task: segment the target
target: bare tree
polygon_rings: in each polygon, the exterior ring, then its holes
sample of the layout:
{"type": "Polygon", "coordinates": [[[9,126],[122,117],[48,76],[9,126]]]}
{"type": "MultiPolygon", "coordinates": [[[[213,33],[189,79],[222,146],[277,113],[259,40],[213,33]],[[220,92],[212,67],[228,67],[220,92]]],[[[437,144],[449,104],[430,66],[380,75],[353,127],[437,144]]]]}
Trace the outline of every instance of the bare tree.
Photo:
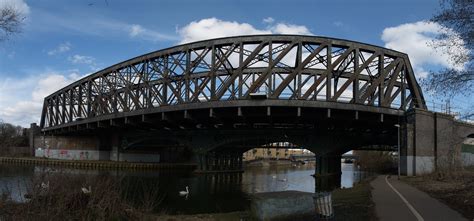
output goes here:
{"type": "Polygon", "coordinates": [[[25,17],[21,12],[21,11],[16,8],[12,6],[7,5],[2,8],[0,8],[0,41],[3,41],[8,39],[13,35],[17,34],[21,32],[21,27],[25,19],[25,17]]]}
{"type": "Polygon", "coordinates": [[[461,94],[468,95],[474,93],[474,64],[473,60],[474,32],[474,0],[441,0],[441,10],[430,20],[443,26],[451,31],[446,31],[437,36],[436,40],[432,42],[431,46],[439,50],[445,50],[450,53],[451,62],[456,66],[460,66],[464,65],[464,69],[446,68],[436,72],[432,72],[424,83],[429,89],[445,95],[461,94]],[[462,39],[462,41],[456,40],[457,39],[462,39]]]}
{"type": "MultiPolygon", "coordinates": [[[[438,50],[443,50],[450,55],[450,61],[455,68],[445,68],[431,73],[427,79],[423,80],[423,84],[427,89],[448,97],[455,95],[471,96],[474,92],[474,60],[473,62],[474,52],[474,0],[441,0],[440,5],[440,9],[433,17],[431,21],[441,25],[446,29],[430,45],[438,50]]],[[[471,112],[468,115],[474,116],[471,112]]]]}

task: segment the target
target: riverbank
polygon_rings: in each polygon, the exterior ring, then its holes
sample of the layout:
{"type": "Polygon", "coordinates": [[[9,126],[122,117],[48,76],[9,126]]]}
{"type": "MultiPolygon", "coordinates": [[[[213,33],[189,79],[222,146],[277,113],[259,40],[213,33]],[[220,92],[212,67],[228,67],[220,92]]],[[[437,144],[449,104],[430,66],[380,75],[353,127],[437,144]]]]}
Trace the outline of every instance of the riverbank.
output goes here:
{"type": "MultiPolygon", "coordinates": [[[[335,189],[332,193],[334,215],[334,220],[359,220],[370,221],[377,220],[375,212],[375,206],[372,200],[370,181],[373,179],[369,179],[357,184],[355,184],[353,188],[343,189],[335,189]]],[[[150,215],[150,220],[169,221],[183,220],[184,221],[229,221],[252,220],[250,213],[247,211],[238,211],[236,212],[224,213],[206,214],[184,215],[150,215]]],[[[287,221],[293,220],[292,218],[287,221]]]]}
{"type": "Polygon", "coordinates": [[[128,162],[106,161],[94,161],[72,160],[68,160],[48,159],[44,158],[24,157],[0,157],[0,163],[15,164],[36,165],[61,166],[71,167],[85,169],[83,168],[98,169],[162,169],[194,169],[198,166],[196,164],[182,163],[146,163],[128,162]]]}
{"type": "MultiPolygon", "coordinates": [[[[243,174],[209,174],[199,175],[190,171],[182,170],[130,170],[74,168],[59,166],[44,166],[32,164],[27,165],[7,163],[0,163],[0,196],[7,197],[0,200],[0,216],[4,216],[5,220],[18,219],[48,218],[59,215],[58,219],[76,217],[76,215],[87,215],[98,218],[105,217],[97,208],[106,208],[109,204],[123,209],[115,211],[115,217],[130,218],[156,217],[148,220],[164,219],[177,220],[187,219],[194,220],[232,220],[235,215],[234,211],[244,211],[248,208],[250,196],[255,193],[294,190],[311,193],[315,190],[313,174],[314,166],[253,168],[248,168],[243,174]],[[83,201],[82,188],[89,189],[90,185],[92,189],[91,199],[87,205],[82,204],[88,201],[83,201]],[[189,196],[183,196],[177,193],[183,190],[189,185],[189,196]],[[26,193],[30,197],[36,195],[36,200],[30,201],[24,198],[26,193]],[[66,214],[63,205],[70,206],[66,214]],[[49,201],[58,203],[44,205],[49,201]],[[43,182],[47,187],[43,189],[43,182]],[[120,205],[113,205],[120,201],[120,205]],[[105,182],[109,184],[100,185],[105,182]],[[31,202],[25,204],[21,202],[31,202]]],[[[347,188],[352,187],[354,182],[358,182],[358,176],[352,165],[343,165],[341,185],[347,188]]],[[[351,210],[351,204],[361,204],[348,198],[346,204],[341,204],[334,200],[337,218],[343,212],[350,214],[359,212],[351,210]],[[337,206],[343,206],[341,210],[350,210],[338,212],[337,206]]],[[[336,190],[335,196],[337,200],[337,192],[341,190],[336,190]]]]}
{"type": "Polygon", "coordinates": [[[355,185],[351,188],[345,189],[338,189],[333,192],[333,207],[335,216],[335,220],[361,220],[368,221],[377,220],[375,212],[375,206],[372,200],[371,192],[372,188],[370,185],[370,181],[374,178],[369,178],[355,185]]]}
{"type": "Polygon", "coordinates": [[[402,180],[407,183],[427,193],[432,197],[441,201],[464,216],[469,219],[474,219],[474,167],[469,167],[461,171],[457,171],[454,175],[448,177],[444,176],[440,176],[436,173],[424,176],[412,177],[403,177],[402,180]]]}
{"type": "Polygon", "coordinates": [[[221,221],[235,221],[250,220],[250,216],[248,212],[243,211],[240,211],[236,212],[225,213],[207,214],[185,215],[150,215],[146,220],[167,221],[221,221]]]}

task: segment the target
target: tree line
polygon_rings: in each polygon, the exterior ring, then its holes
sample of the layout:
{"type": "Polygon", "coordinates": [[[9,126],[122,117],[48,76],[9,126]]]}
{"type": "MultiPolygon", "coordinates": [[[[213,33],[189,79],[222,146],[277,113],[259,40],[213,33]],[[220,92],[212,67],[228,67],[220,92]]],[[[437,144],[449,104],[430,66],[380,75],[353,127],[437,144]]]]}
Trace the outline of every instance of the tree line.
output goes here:
{"type": "Polygon", "coordinates": [[[0,155],[6,155],[16,151],[11,149],[19,147],[25,147],[29,146],[29,128],[24,128],[20,126],[16,126],[9,123],[4,122],[0,119],[0,155]]]}

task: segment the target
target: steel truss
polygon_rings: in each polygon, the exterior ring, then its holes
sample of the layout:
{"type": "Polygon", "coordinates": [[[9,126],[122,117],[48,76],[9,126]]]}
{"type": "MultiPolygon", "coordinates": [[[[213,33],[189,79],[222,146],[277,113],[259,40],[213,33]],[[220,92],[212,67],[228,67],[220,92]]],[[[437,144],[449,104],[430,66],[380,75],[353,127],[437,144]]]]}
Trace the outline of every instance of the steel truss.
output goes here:
{"type": "Polygon", "coordinates": [[[55,127],[75,121],[113,114],[187,103],[195,103],[215,101],[251,99],[255,95],[264,95],[266,99],[300,100],[348,103],[406,110],[413,107],[426,109],[424,98],[415,77],[407,55],[396,51],[370,45],[345,40],[308,36],[280,35],[258,35],[215,39],[182,45],[146,54],[115,65],[88,76],[46,97],[44,102],[40,124],[41,128],[55,127]]]}

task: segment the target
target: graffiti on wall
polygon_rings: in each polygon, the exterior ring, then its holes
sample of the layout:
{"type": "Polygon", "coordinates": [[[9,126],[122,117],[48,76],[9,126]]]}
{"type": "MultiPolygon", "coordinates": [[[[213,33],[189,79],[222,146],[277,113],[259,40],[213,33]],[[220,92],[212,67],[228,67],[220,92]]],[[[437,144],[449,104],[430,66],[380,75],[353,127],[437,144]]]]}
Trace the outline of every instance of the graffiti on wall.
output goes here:
{"type": "Polygon", "coordinates": [[[82,160],[89,160],[89,152],[87,151],[84,151],[80,152],[80,154],[79,159],[82,160]]]}
{"type": "Polygon", "coordinates": [[[49,158],[56,159],[77,160],[92,160],[94,153],[90,153],[90,151],[73,150],[59,149],[50,149],[36,148],[36,156],[49,158]]]}

